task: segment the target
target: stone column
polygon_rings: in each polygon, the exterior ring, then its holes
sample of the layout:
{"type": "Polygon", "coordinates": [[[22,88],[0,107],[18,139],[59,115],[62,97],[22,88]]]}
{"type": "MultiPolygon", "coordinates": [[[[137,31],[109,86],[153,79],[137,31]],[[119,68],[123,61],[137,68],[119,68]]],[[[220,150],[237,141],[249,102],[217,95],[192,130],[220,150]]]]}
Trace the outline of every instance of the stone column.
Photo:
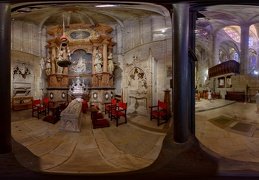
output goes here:
{"type": "Polygon", "coordinates": [[[108,42],[106,41],[104,41],[103,46],[103,72],[107,72],[108,61],[107,54],[107,50],[108,42]]]}
{"type": "Polygon", "coordinates": [[[195,135],[195,62],[197,62],[197,58],[195,52],[195,31],[196,27],[197,11],[190,11],[189,16],[189,50],[188,55],[189,59],[188,74],[188,81],[187,81],[189,85],[187,89],[189,89],[188,95],[189,93],[188,102],[188,111],[189,129],[192,135],[195,135]]]}
{"type": "Polygon", "coordinates": [[[1,53],[0,62],[0,96],[2,107],[1,105],[0,112],[1,116],[0,121],[0,154],[12,152],[11,137],[11,97],[10,91],[11,93],[10,87],[11,77],[10,79],[11,63],[11,54],[10,56],[11,48],[11,19],[10,4],[8,3],[0,3],[0,55],[1,53]]]}
{"type": "Polygon", "coordinates": [[[240,58],[240,74],[245,74],[249,73],[247,71],[248,58],[250,57],[248,57],[249,49],[249,25],[242,25],[241,28],[241,35],[240,40],[241,38],[240,45],[240,51],[241,49],[240,58]]]}
{"type": "Polygon", "coordinates": [[[211,60],[209,61],[208,66],[209,68],[214,66],[218,64],[219,56],[219,51],[217,47],[217,34],[213,34],[212,37],[212,43],[211,41],[212,45],[211,60]]]}
{"type": "Polygon", "coordinates": [[[173,84],[173,98],[174,126],[174,138],[175,142],[180,143],[185,143],[188,139],[189,134],[188,125],[189,119],[187,108],[188,110],[188,102],[190,102],[188,92],[189,92],[188,85],[188,55],[188,47],[189,25],[189,5],[185,3],[180,3],[178,4],[173,4],[174,12],[173,16],[174,22],[174,33],[173,50],[174,56],[173,54],[174,59],[173,64],[174,69],[173,74],[174,79],[173,84]]]}

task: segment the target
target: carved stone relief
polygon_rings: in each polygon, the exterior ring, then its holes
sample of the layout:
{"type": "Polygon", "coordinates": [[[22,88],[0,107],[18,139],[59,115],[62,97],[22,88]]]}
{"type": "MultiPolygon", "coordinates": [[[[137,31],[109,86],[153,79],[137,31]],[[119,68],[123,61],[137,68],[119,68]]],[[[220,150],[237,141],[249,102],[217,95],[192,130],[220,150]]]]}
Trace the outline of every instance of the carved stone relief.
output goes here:
{"type": "Polygon", "coordinates": [[[12,72],[13,74],[13,96],[31,96],[31,89],[33,78],[33,73],[31,65],[23,62],[17,62],[15,63],[14,63],[12,72]]]}
{"type": "Polygon", "coordinates": [[[128,113],[135,113],[145,115],[147,115],[148,108],[151,104],[152,89],[151,82],[151,71],[150,58],[145,59],[141,60],[136,57],[134,57],[132,63],[126,65],[125,72],[124,76],[126,80],[126,88],[124,89],[125,93],[124,94],[126,97],[128,105],[128,113]]]}

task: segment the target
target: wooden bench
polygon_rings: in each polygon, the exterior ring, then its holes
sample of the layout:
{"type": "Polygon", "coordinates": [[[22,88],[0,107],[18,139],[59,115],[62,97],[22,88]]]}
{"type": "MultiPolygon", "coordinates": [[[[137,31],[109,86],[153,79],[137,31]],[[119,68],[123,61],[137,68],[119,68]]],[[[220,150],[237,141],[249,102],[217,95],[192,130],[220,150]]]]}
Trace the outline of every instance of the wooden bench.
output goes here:
{"type": "Polygon", "coordinates": [[[32,103],[33,97],[27,96],[18,97],[20,96],[16,97],[13,97],[12,100],[12,109],[15,110],[20,110],[31,109],[32,105],[32,103]]]}
{"type": "Polygon", "coordinates": [[[241,102],[245,102],[245,92],[241,91],[242,92],[234,91],[227,91],[225,97],[226,100],[231,100],[241,102]]]}

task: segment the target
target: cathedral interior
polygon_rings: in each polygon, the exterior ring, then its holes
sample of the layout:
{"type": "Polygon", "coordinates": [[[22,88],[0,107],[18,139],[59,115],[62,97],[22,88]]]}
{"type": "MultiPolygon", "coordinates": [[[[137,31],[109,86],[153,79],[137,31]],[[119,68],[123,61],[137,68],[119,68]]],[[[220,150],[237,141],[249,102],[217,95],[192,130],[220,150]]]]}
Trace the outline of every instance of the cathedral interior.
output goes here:
{"type": "MultiPolygon", "coordinates": [[[[9,65],[9,71],[1,74],[1,78],[8,76],[10,81],[9,86],[0,90],[1,97],[10,103],[10,107],[5,107],[1,112],[4,116],[3,128],[10,129],[10,141],[6,142],[8,132],[0,128],[1,135],[6,138],[0,142],[7,150],[0,153],[2,159],[0,176],[19,178],[19,176],[45,178],[61,178],[84,177],[101,179],[108,178],[118,179],[127,177],[132,178],[158,177],[163,178],[177,176],[223,176],[234,177],[239,176],[252,177],[259,176],[259,93],[259,7],[255,4],[189,3],[185,2],[173,4],[166,1],[142,2],[102,1],[69,1],[65,2],[51,1],[23,1],[14,3],[0,3],[0,29],[7,29],[0,37],[9,35],[10,39],[1,39],[0,50],[3,55],[0,60],[9,65]],[[9,55],[6,48],[5,43],[10,43],[9,55]],[[11,149],[5,146],[11,142],[11,149]]],[[[9,80],[0,82],[1,86],[9,80]]]]}

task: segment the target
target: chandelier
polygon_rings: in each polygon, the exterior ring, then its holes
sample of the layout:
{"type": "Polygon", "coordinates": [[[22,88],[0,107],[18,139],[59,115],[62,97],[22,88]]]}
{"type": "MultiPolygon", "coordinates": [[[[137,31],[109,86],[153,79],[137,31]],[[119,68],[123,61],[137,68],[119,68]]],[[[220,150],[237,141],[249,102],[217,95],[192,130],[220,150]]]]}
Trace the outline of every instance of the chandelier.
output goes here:
{"type": "Polygon", "coordinates": [[[68,46],[69,42],[68,39],[65,34],[64,16],[64,15],[63,13],[63,33],[59,40],[60,42],[60,47],[58,49],[58,53],[57,62],[58,66],[63,67],[68,67],[71,63],[71,57],[70,50],[68,46]]]}

